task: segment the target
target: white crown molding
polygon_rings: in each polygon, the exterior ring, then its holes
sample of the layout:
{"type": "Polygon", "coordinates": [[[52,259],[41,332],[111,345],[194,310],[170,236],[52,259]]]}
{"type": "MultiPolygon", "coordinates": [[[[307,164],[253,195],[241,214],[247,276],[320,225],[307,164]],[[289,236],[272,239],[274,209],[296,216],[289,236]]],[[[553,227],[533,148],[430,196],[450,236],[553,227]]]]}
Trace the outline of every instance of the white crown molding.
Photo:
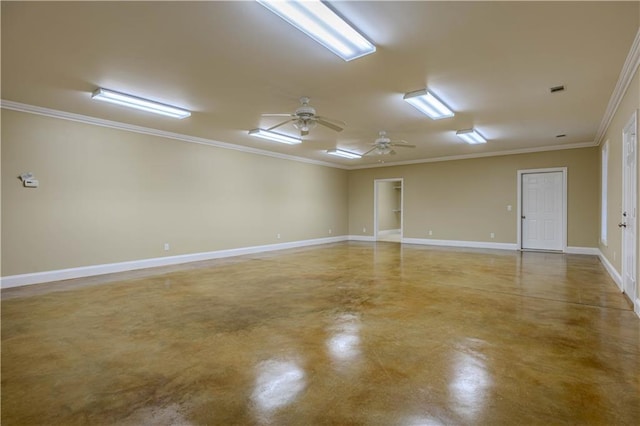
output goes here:
{"type": "Polygon", "coordinates": [[[350,170],[387,167],[427,163],[450,161],[489,157],[493,157],[522,154],[541,152],[563,150],[583,148],[592,147],[598,145],[594,142],[585,142],[572,144],[548,146],[510,150],[460,155],[439,157],[425,159],[404,161],[389,163],[358,166],[353,166],[346,168],[350,170]]]}
{"type": "Polygon", "coordinates": [[[6,100],[0,100],[0,108],[39,115],[111,128],[155,136],[187,142],[211,146],[265,156],[334,168],[347,169],[347,167],[337,164],[263,150],[219,141],[176,133],[114,121],[42,107],[6,100]]]}
{"type": "Polygon", "coordinates": [[[640,28],[639,28],[626,59],[616,85],[610,99],[606,110],[596,134],[595,141],[598,146],[601,143],[618,108],[621,101],[627,90],[640,63],[640,28]]]}
{"type": "Polygon", "coordinates": [[[58,281],[127,271],[186,263],[259,253],[346,241],[351,238],[345,236],[322,238],[240,248],[222,250],[164,257],[89,266],[24,274],[2,277],[0,287],[4,289],[34,284],[58,281]]]}
{"type": "Polygon", "coordinates": [[[110,128],[155,136],[187,142],[211,146],[259,155],[346,170],[353,170],[371,168],[391,167],[396,166],[458,160],[519,154],[589,147],[597,145],[593,142],[589,142],[557,146],[549,146],[472,154],[449,156],[380,164],[379,163],[359,166],[349,166],[278,153],[204,138],[197,137],[119,122],[37,106],[6,100],[0,100],[0,108],[50,117],[110,128]]]}

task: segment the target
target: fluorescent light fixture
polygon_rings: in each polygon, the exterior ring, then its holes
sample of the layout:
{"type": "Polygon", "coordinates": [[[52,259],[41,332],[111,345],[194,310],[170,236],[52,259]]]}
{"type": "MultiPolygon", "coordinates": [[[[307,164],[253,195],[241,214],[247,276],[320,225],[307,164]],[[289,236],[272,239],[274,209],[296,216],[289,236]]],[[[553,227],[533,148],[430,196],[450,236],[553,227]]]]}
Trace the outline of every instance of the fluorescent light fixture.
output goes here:
{"type": "Polygon", "coordinates": [[[331,149],[326,151],[327,153],[328,154],[340,157],[351,159],[357,159],[363,157],[359,154],[348,151],[339,149],[331,149]]]}
{"type": "Polygon", "coordinates": [[[404,94],[403,99],[420,111],[435,120],[454,116],[454,112],[428,90],[424,89],[404,94]]]}
{"type": "Polygon", "coordinates": [[[465,130],[460,130],[456,132],[456,135],[469,144],[483,144],[487,142],[487,140],[474,129],[467,129],[465,130]]]}
{"type": "Polygon", "coordinates": [[[191,112],[187,110],[137,97],[117,92],[102,88],[99,88],[93,92],[92,99],[108,102],[137,109],[158,114],[180,119],[182,119],[190,116],[191,112]]]}
{"type": "Polygon", "coordinates": [[[376,47],[353,28],[322,2],[318,0],[290,1],[276,0],[256,0],[261,4],[321,44],[346,61],[352,60],[376,51],[376,47]]]}
{"type": "Polygon", "coordinates": [[[301,143],[303,139],[295,137],[263,129],[258,128],[249,131],[249,135],[272,141],[288,144],[292,145],[301,143]]]}

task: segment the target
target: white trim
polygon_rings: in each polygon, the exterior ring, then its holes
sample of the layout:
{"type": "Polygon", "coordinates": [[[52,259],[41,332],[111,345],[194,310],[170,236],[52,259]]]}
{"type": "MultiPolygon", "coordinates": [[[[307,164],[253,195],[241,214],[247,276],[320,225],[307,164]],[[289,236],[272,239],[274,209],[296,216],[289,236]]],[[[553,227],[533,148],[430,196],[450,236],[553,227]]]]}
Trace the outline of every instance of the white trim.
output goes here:
{"type": "Polygon", "coordinates": [[[347,239],[350,241],[370,242],[375,242],[375,237],[366,235],[349,235],[347,239]]]}
{"type": "Polygon", "coordinates": [[[505,250],[517,250],[516,244],[510,243],[498,243],[475,241],[438,240],[434,239],[406,238],[402,238],[401,242],[405,244],[431,245],[436,246],[445,246],[454,247],[473,248],[492,249],[505,250]]]}
{"type": "Polygon", "coordinates": [[[170,139],[227,149],[253,154],[329,167],[343,169],[349,169],[346,167],[338,164],[321,161],[290,155],[273,152],[261,149],[244,146],[203,138],[145,127],[72,113],[5,100],[1,100],[0,108],[61,119],[110,128],[155,136],[170,139]]]}
{"type": "Polygon", "coordinates": [[[384,230],[378,231],[378,236],[382,236],[395,235],[401,234],[401,229],[392,229],[388,230],[384,230]]]}
{"type": "Polygon", "coordinates": [[[596,134],[595,141],[598,146],[601,143],[626,92],[640,63],[640,28],[635,37],[619,76],[617,83],[613,91],[604,115],[596,134]]]}
{"type": "Polygon", "coordinates": [[[516,218],[517,224],[517,249],[522,250],[522,174],[562,172],[563,179],[562,196],[563,209],[562,213],[563,229],[563,234],[562,251],[566,253],[568,241],[568,223],[567,218],[568,204],[568,186],[567,167],[558,167],[554,168],[530,169],[522,169],[517,171],[517,214],[516,218]]]}
{"type": "Polygon", "coordinates": [[[438,162],[462,160],[489,157],[494,157],[512,155],[552,151],[574,149],[584,148],[598,146],[594,141],[586,142],[571,144],[537,147],[499,151],[459,155],[447,156],[404,161],[379,163],[347,167],[346,170],[352,170],[389,167],[438,162]]]}
{"type": "Polygon", "coordinates": [[[598,256],[601,262],[617,286],[622,293],[622,278],[620,274],[601,251],[599,251],[598,256]]]}
{"type": "Polygon", "coordinates": [[[634,303],[634,311],[639,318],[640,318],[640,298],[637,298],[634,303]]]}
{"type": "Polygon", "coordinates": [[[0,278],[2,289],[41,283],[71,279],[120,272],[199,261],[230,257],[288,249],[345,241],[352,238],[346,236],[338,236],[306,240],[222,250],[156,258],[97,265],[9,276],[0,278]]]}
{"type": "Polygon", "coordinates": [[[601,251],[597,248],[593,247],[566,247],[565,253],[568,254],[577,254],[590,255],[599,256],[600,252],[601,251]]]}

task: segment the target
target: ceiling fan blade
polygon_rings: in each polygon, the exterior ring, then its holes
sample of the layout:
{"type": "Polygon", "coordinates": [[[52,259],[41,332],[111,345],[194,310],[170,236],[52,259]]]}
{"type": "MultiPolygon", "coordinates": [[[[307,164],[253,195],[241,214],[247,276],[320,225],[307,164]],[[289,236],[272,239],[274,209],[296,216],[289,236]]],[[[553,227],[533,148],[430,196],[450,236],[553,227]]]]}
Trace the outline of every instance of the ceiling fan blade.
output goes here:
{"type": "Polygon", "coordinates": [[[322,120],[326,122],[330,122],[341,127],[345,127],[346,126],[346,122],[344,122],[344,121],[331,118],[322,116],[317,116],[316,114],[315,118],[319,120],[322,120]]]}
{"type": "Polygon", "coordinates": [[[295,117],[295,114],[287,113],[267,113],[265,114],[261,114],[261,116],[270,117],[295,117]]]}
{"type": "Polygon", "coordinates": [[[362,156],[365,156],[369,154],[378,149],[378,147],[376,146],[374,147],[362,154],[362,156]]]}
{"type": "Polygon", "coordinates": [[[331,129],[336,131],[339,132],[343,130],[343,128],[319,118],[317,118],[316,121],[320,124],[331,129]]]}
{"type": "Polygon", "coordinates": [[[295,119],[288,119],[290,120],[286,120],[267,129],[266,130],[270,131],[279,127],[290,122],[295,121],[295,119]]]}

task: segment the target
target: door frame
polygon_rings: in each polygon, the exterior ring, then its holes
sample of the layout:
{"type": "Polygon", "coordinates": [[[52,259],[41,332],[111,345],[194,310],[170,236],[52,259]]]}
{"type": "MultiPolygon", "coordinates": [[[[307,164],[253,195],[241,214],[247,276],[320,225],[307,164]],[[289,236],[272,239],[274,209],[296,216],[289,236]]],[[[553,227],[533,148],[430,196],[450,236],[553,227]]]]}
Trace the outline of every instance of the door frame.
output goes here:
{"type": "Polygon", "coordinates": [[[562,252],[566,252],[567,248],[567,167],[554,167],[556,168],[526,169],[517,170],[517,214],[516,218],[517,224],[517,250],[522,250],[522,179],[523,175],[528,174],[543,173],[562,172],[562,252]]]}
{"type": "Polygon", "coordinates": [[[401,242],[404,234],[404,193],[405,187],[403,178],[386,178],[384,179],[374,179],[374,220],[373,224],[374,228],[374,240],[377,241],[378,239],[378,182],[400,182],[401,186],[400,195],[400,234],[401,242]]]}
{"type": "Polygon", "coordinates": [[[627,259],[625,239],[625,232],[623,231],[621,239],[621,282],[622,292],[624,292],[633,304],[635,312],[640,314],[640,300],[637,269],[638,260],[637,256],[638,252],[638,234],[637,230],[638,222],[637,218],[638,194],[638,128],[638,111],[635,110],[623,128],[622,134],[622,210],[632,208],[637,212],[634,216],[635,243],[633,249],[633,261],[636,265],[628,265],[627,259]],[[625,148],[627,132],[631,132],[630,136],[635,143],[635,166],[631,172],[630,180],[635,184],[635,190],[631,202],[631,206],[627,206],[626,193],[626,181],[625,148]],[[632,291],[635,294],[627,294],[626,289],[626,284],[627,268],[630,267],[636,270],[633,272],[635,285],[632,291]]]}

